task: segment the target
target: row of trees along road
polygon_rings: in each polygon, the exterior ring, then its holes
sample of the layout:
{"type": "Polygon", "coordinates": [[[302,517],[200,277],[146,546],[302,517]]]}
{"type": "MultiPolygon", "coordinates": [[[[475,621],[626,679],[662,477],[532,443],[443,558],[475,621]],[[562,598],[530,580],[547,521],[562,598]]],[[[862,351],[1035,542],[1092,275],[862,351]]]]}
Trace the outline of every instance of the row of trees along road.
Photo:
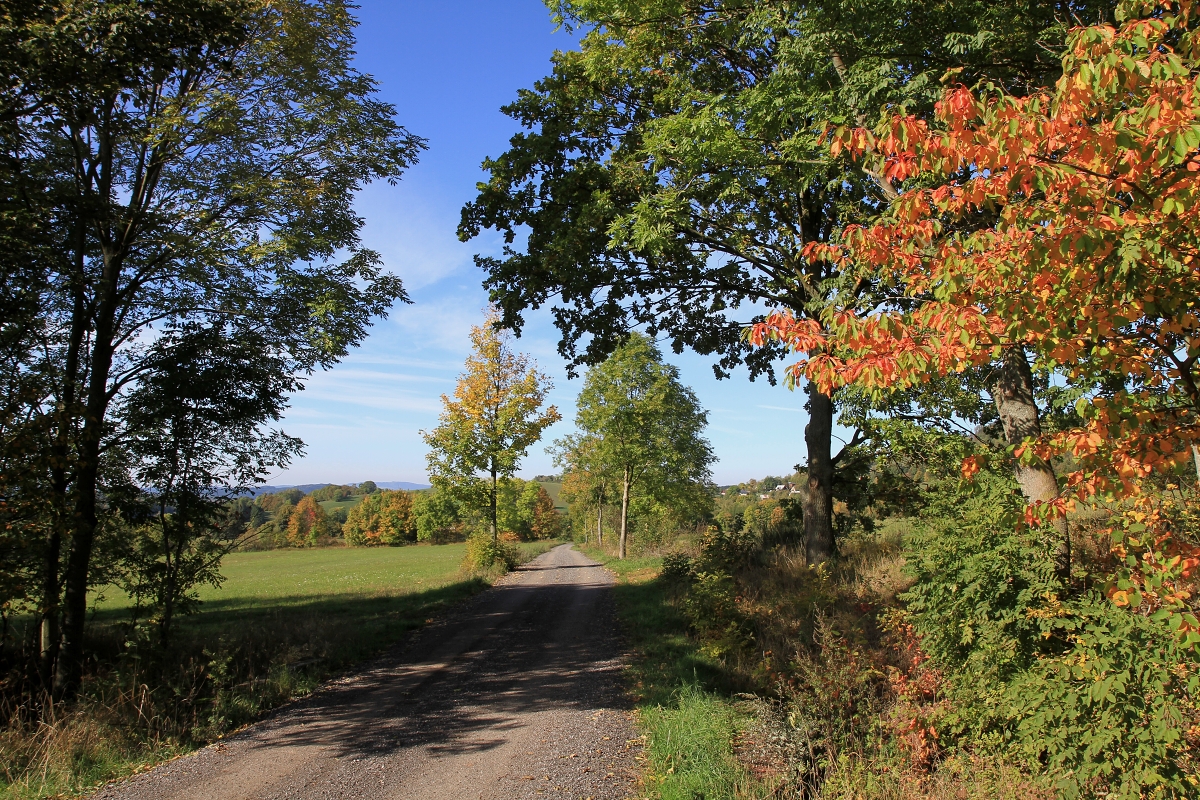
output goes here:
{"type": "MultiPolygon", "coordinates": [[[[553,72],[504,110],[528,130],[512,138],[510,150],[484,164],[491,177],[463,212],[459,233],[465,241],[492,227],[510,243],[502,258],[477,257],[505,326],[520,331],[525,311],[551,302],[562,337],[559,350],[574,364],[599,363],[636,326],[713,357],[719,378],[740,364],[770,379],[783,347],[773,339],[750,343],[745,332],[764,307],[786,309],[796,317],[822,324],[828,310],[875,307],[893,290],[868,271],[844,269],[845,261],[809,257],[806,245],[831,241],[849,224],[867,221],[898,197],[895,185],[866,159],[849,162],[832,154],[821,136],[828,124],[871,125],[885,105],[929,116],[941,93],[940,78],[949,71],[966,85],[985,78],[1017,97],[1051,84],[1061,73],[1059,54],[1070,24],[1110,19],[1112,1],[1036,2],[961,0],[938,4],[870,0],[850,6],[794,0],[767,3],[619,0],[562,0],[555,5],[559,22],[587,30],[578,51],[556,53],[553,72]],[[523,248],[515,247],[518,229],[529,231],[523,248]]],[[[819,387],[805,382],[809,410],[804,527],[809,561],[822,562],[835,548],[832,509],[839,471],[875,430],[852,388],[819,387]],[[845,450],[833,452],[833,424],[838,408],[858,429],[845,450]]],[[[1020,348],[958,375],[935,390],[890,399],[915,419],[999,420],[1009,443],[1040,432],[1032,374],[1020,348]]],[[[1048,466],[1036,460],[1018,465],[1022,486],[1032,500],[1050,499],[1058,490],[1048,466]]]]}
{"type": "Polygon", "coordinates": [[[576,425],[580,433],[557,440],[557,464],[564,469],[564,494],[569,501],[596,509],[597,544],[603,545],[603,513],[606,502],[620,501],[618,556],[626,557],[631,502],[655,503],[685,515],[700,516],[711,504],[709,464],[715,459],[710,445],[701,435],[708,420],[693,392],[679,382],[677,368],[663,363],[661,353],[644,335],[633,333],[603,362],[588,370],[577,403],[576,425]]]}
{"type": "Polygon", "coordinates": [[[134,547],[147,581],[157,582],[164,614],[191,582],[211,576],[214,555],[200,544],[228,492],[255,484],[298,452],[301,443],[270,427],[305,374],[334,365],[405,292],[358,239],[362,221],[352,208],[354,194],[366,181],[396,180],[424,145],[393,120],[393,108],[377,99],[375,81],[353,69],[353,18],[342,0],[85,0],[8,3],[0,22],[0,238],[3,407],[0,411],[0,590],[6,615],[31,609],[41,619],[39,681],[60,696],[72,696],[81,683],[88,590],[121,556],[111,545],[132,527],[140,533],[134,547]]]}

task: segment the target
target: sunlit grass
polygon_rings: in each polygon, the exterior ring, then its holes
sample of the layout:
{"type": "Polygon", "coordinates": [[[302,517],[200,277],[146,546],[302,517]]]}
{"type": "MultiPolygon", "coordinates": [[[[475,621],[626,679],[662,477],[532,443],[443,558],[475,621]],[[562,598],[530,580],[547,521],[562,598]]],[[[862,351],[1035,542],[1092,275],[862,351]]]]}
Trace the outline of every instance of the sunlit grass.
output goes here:
{"type": "MultiPolygon", "coordinates": [[[[463,570],[464,544],[386,548],[292,549],[229,555],[221,569],[227,580],[218,588],[203,587],[201,612],[181,619],[169,653],[129,650],[130,599],[110,587],[90,618],[89,643],[101,662],[87,678],[79,704],[35,725],[0,728],[0,800],[85,796],[101,783],[133,773],[201,745],[256,718],[272,708],[316,689],[325,679],[387,649],[443,609],[487,587],[486,578],[463,570]]],[[[527,559],[550,548],[558,542],[534,542],[517,544],[527,559]]]]}

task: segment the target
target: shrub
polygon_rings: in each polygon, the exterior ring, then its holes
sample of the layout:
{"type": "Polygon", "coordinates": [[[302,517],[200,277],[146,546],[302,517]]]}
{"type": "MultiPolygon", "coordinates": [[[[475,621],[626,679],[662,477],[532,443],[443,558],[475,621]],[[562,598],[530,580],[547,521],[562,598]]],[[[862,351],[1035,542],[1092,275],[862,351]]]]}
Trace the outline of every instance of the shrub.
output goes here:
{"type": "Polygon", "coordinates": [[[663,580],[672,583],[690,583],[693,577],[693,559],[685,553],[668,553],[663,556],[660,575],[663,580]]]}
{"type": "Polygon", "coordinates": [[[1034,530],[1016,530],[1023,502],[1015,493],[1013,482],[1001,476],[984,475],[972,490],[940,494],[933,502],[908,543],[907,570],[917,583],[904,595],[925,651],[948,669],[972,674],[977,681],[1004,680],[1032,665],[1038,656],[1049,653],[1064,642],[1047,640],[1045,620],[1029,611],[1046,606],[1049,599],[1062,594],[1063,587],[1055,576],[1052,547],[1034,530]]]}
{"type": "Polygon", "coordinates": [[[1114,800],[1136,800],[1141,797],[1194,797],[1200,794],[1200,665],[1195,648],[1182,646],[1162,625],[1149,618],[1114,606],[1102,595],[1092,594],[1055,612],[1051,622],[1069,636],[1074,647],[1062,656],[1044,659],[1013,681],[1006,694],[1008,716],[1015,720],[1015,745],[1032,764],[1044,764],[1066,798],[1101,792],[1114,800]]]}
{"type": "Polygon", "coordinates": [[[494,539],[489,532],[478,532],[468,538],[464,565],[469,569],[484,571],[488,571],[498,567],[505,571],[516,567],[520,562],[520,554],[512,544],[494,539]]]}
{"type": "Polygon", "coordinates": [[[1105,796],[1116,799],[1194,797],[1200,792],[1200,766],[1196,754],[1200,740],[1200,653],[1174,636],[1168,626],[1151,614],[1117,606],[1095,590],[1074,593],[1055,576],[1053,545],[1036,530],[1018,526],[1020,501],[1004,476],[983,474],[974,488],[936,498],[910,541],[908,568],[917,582],[905,597],[923,649],[945,670],[954,706],[945,718],[949,731],[970,748],[987,742],[1053,779],[1065,798],[1105,796]]]}

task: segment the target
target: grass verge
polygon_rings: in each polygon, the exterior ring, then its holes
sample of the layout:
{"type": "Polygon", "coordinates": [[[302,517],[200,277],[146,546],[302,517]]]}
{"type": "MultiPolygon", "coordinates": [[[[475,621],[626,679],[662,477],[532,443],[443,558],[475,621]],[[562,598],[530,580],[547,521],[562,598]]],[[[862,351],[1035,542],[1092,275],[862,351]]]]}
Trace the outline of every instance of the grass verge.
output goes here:
{"type": "MultiPolygon", "coordinates": [[[[79,701],[69,709],[51,709],[33,723],[17,718],[0,732],[0,797],[4,800],[83,796],[108,781],[144,771],[163,761],[191,751],[250,722],[270,710],[313,691],[327,678],[379,653],[445,609],[489,586],[489,577],[462,571],[464,544],[391,548],[339,548],[238,553],[227,557],[223,587],[201,591],[202,611],[182,621],[169,651],[150,647],[143,634],[128,624],[128,599],[112,595],[98,602],[89,628],[90,648],[97,658],[79,701]]],[[[551,548],[557,541],[516,544],[525,561],[551,548]]]]}
{"type": "Polygon", "coordinates": [[[646,737],[649,773],[645,778],[650,795],[666,800],[735,800],[764,796],[734,752],[735,743],[747,720],[730,693],[732,689],[720,664],[702,651],[698,643],[688,635],[688,623],[673,587],[660,576],[662,558],[657,556],[620,559],[594,548],[582,548],[588,556],[604,563],[617,577],[615,595],[624,637],[633,652],[630,689],[637,706],[639,726],[646,737]]]}

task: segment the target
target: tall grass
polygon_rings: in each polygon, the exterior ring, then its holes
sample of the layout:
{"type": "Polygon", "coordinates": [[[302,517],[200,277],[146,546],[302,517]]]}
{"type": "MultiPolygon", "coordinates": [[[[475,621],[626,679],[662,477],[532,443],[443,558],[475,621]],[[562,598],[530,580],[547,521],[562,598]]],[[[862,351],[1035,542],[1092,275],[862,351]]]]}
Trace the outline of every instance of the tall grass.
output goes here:
{"type": "Polygon", "coordinates": [[[912,582],[904,573],[903,546],[912,524],[896,519],[874,531],[845,539],[839,559],[816,570],[806,564],[800,551],[784,546],[734,554],[732,572],[721,575],[720,559],[705,562],[691,539],[680,543],[683,556],[672,557],[669,578],[661,575],[661,555],[621,561],[594,550],[587,551],[617,573],[618,610],[633,657],[630,688],[638,702],[640,724],[646,737],[651,794],[664,800],[708,798],[802,798],[806,800],[983,800],[987,798],[1041,800],[1055,796],[1025,773],[1001,761],[971,754],[940,753],[935,743],[912,745],[893,681],[901,675],[911,689],[930,682],[936,703],[936,675],[922,671],[924,662],[907,649],[913,642],[892,632],[888,621],[901,605],[898,597],[912,582]],[[687,556],[695,567],[688,578],[687,556]]]}

